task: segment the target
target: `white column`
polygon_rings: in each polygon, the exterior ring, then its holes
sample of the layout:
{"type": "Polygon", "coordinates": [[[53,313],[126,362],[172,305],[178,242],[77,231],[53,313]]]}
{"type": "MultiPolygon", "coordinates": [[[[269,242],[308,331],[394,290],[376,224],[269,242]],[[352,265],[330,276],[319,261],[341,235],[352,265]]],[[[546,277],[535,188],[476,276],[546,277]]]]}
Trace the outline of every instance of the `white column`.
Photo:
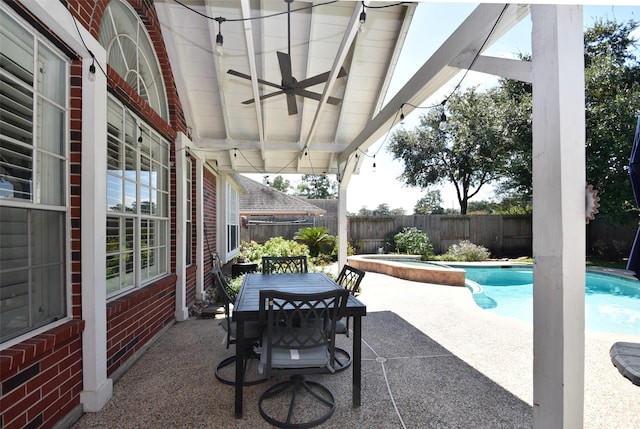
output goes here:
{"type": "Polygon", "coordinates": [[[186,146],[185,141],[187,138],[184,134],[180,133],[176,142],[176,154],[175,158],[176,168],[176,272],[177,278],[175,288],[176,295],[175,308],[175,317],[177,321],[183,321],[188,319],[188,309],[186,303],[186,257],[187,247],[185,225],[186,227],[187,206],[186,195],[187,191],[186,174],[191,174],[186,169],[186,146]]]}
{"type": "MultiPolygon", "coordinates": [[[[82,314],[85,324],[82,341],[83,365],[83,390],[80,397],[84,410],[89,412],[100,411],[112,396],[112,380],[107,377],[107,348],[106,291],[106,247],[105,242],[106,220],[106,179],[107,169],[106,154],[107,138],[106,117],[107,93],[106,78],[96,66],[96,82],[90,82],[86,77],[92,61],[92,57],[84,57],[83,62],[82,112],[82,153],[81,214],[82,268],[81,276],[82,286],[82,314]]],[[[91,48],[100,64],[106,64],[106,52],[102,49],[91,48]]]]}
{"type": "Polygon", "coordinates": [[[338,226],[338,266],[340,270],[347,262],[348,229],[347,222],[347,191],[346,187],[339,186],[338,195],[338,212],[337,216],[338,226]]]}
{"type": "Polygon", "coordinates": [[[81,232],[82,250],[81,295],[82,315],[85,325],[82,337],[83,390],[79,396],[85,412],[100,411],[112,396],[112,380],[107,377],[106,272],[106,245],[105,241],[106,223],[106,181],[107,167],[106,158],[107,136],[106,118],[107,90],[106,78],[96,63],[95,83],[87,79],[89,68],[93,62],[89,50],[93,53],[96,62],[106,68],[106,51],[80,23],[76,24],[72,16],[62,3],[43,0],[22,0],[23,4],[62,40],[83,57],[82,86],[82,135],[81,232]]]}
{"type": "Polygon", "coordinates": [[[196,191],[196,216],[195,223],[197,227],[196,238],[196,262],[197,266],[196,277],[196,299],[200,300],[204,300],[206,287],[204,284],[204,236],[205,232],[204,225],[204,164],[202,158],[196,157],[196,177],[195,181],[196,191]]]}
{"type": "Polygon", "coordinates": [[[534,428],[583,428],[584,377],[584,311],[585,277],[585,128],[584,105],[583,23],[582,6],[532,5],[533,111],[533,240],[534,266],[534,406],[533,410],[534,428]]]}

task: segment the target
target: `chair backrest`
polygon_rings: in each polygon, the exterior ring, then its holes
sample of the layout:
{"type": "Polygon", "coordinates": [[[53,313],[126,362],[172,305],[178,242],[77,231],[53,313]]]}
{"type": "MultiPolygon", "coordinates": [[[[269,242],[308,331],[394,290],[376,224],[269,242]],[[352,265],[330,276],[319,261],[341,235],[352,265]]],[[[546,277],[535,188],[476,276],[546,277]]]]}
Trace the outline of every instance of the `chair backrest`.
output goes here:
{"type": "Polygon", "coordinates": [[[231,325],[232,321],[231,316],[231,305],[234,301],[229,294],[228,288],[228,284],[221,270],[214,268],[212,272],[213,282],[216,288],[219,302],[224,308],[225,316],[225,320],[220,323],[226,331],[227,335],[226,343],[227,347],[235,342],[235,338],[232,337],[232,329],[231,325]]]}
{"type": "Polygon", "coordinates": [[[308,273],[307,258],[304,254],[300,256],[280,257],[268,256],[262,257],[262,273],[265,274],[294,273],[308,273]]]}
{"type": "Polygon", "coordinates": [[[358,292],[360,284],[366,272],[345,264],[342,269],[338,276],[337,283],[347,290],[352,294],[358,292]]]}
{"type": "Polygon", "coordinates": [[[273,373],[288,373],[333,372],[335,346],[336,324],[344,312],[348,298],[348,290],[335,288],[329,291],[303,294],[261,289],[260,293],[259,320],[266,325],[263,339],[261,360],[266,370],[266,376],[270,377],[273,373]]]}

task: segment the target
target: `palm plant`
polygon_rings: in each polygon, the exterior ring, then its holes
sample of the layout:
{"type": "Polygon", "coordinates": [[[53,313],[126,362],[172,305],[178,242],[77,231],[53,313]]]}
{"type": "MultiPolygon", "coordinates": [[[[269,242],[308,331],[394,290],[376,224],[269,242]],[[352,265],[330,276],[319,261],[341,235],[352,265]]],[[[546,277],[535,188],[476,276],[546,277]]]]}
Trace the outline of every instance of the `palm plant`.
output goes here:
{"type": "Polygon", "coordinates": [[[317,257],[323,246],[333,244],[334,237],[328,234],[328,229],[323,227],[308,227],[300,230],[295,234],[294,239],[299,242],[308,246],[311,257],[317,257]]]}

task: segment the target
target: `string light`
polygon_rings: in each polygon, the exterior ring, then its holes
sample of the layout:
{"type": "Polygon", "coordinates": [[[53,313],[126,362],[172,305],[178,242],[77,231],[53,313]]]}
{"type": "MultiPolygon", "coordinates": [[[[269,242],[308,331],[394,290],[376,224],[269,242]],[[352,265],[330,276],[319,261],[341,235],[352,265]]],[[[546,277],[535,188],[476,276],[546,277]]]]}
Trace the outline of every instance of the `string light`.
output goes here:
{"type": "Polygon", "coordinates": [[[376,170],[376,164],[375,159],[376,155],[374,153],[373,158],[373,171],[375,174],[376,170]]]}
{"type": "Polygon", "coordinates": [[[95,58],[92,53],[91,55],[92,57],[92,64],[89,66],[88,79],[91,82],[95,82],[96,78],[96,71],[95,62],[95,58]]]}
{"type": "Polygon", "coordinates": [[[359,32],[363,32],[365,30],[366,14],[366,10],[364,1],[362,1],[362,11],[360,14],[359,21],[360,23],[359,28],[359,32]]]}
{"type": "Polygon", "coordinates": [[[221,24],[226,21],[226,18],[222,17],[217,17],[213,19],[219,24],[219,31],[217,35],[216,36],[216,53],[220,56],[224,55],[223,54],[223,47],[224,39],[221,33],[221,24]]]}

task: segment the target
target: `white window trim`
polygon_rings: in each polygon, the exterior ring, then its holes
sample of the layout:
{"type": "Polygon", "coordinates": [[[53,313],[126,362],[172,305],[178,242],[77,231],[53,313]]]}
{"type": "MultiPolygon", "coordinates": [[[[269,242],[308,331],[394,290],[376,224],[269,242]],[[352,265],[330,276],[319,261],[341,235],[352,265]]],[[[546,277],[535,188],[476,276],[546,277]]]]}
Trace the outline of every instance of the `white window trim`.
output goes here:
{"type": "MultiPolygon", "coordinates": [[[[58,319],[0,344],[0,351],[6,349],[64,324],[72,319],[72,291],[71,238],[70,175],[70,120],[70,59],[41,34],[34,30],[32,26],[0,1],[0,9],[14,20],[27,32],[37,39],[38,45],[44,45],[61,58],[65,65],[65,78],[66,90],[63,98],[65,114],[64,153],[66,162],[62,173],[65,178],[63,202],[64,206],[56,206],[6,199],[2,199],[2,205],[8,207],[25,208],[64,212],[64,224],[63,239],[65,243],[64,249],[65,253],[64,257],[65,281],[64,289],[65,305],[64,315],[58,319]]],[[[33,142],[37,140],[37,127],[34,127],[33,142]]],[[[36,199],[35,182],[32,191],[34,200],[36,199]]],[[[37,63],[37,49],[34,53],[33,61],[37,63]]],[[[36,160],[34,155],[33,163],[35,168],[36,160]]],[[[34,105],[37,104],[34,96],[34,105]]]]}

